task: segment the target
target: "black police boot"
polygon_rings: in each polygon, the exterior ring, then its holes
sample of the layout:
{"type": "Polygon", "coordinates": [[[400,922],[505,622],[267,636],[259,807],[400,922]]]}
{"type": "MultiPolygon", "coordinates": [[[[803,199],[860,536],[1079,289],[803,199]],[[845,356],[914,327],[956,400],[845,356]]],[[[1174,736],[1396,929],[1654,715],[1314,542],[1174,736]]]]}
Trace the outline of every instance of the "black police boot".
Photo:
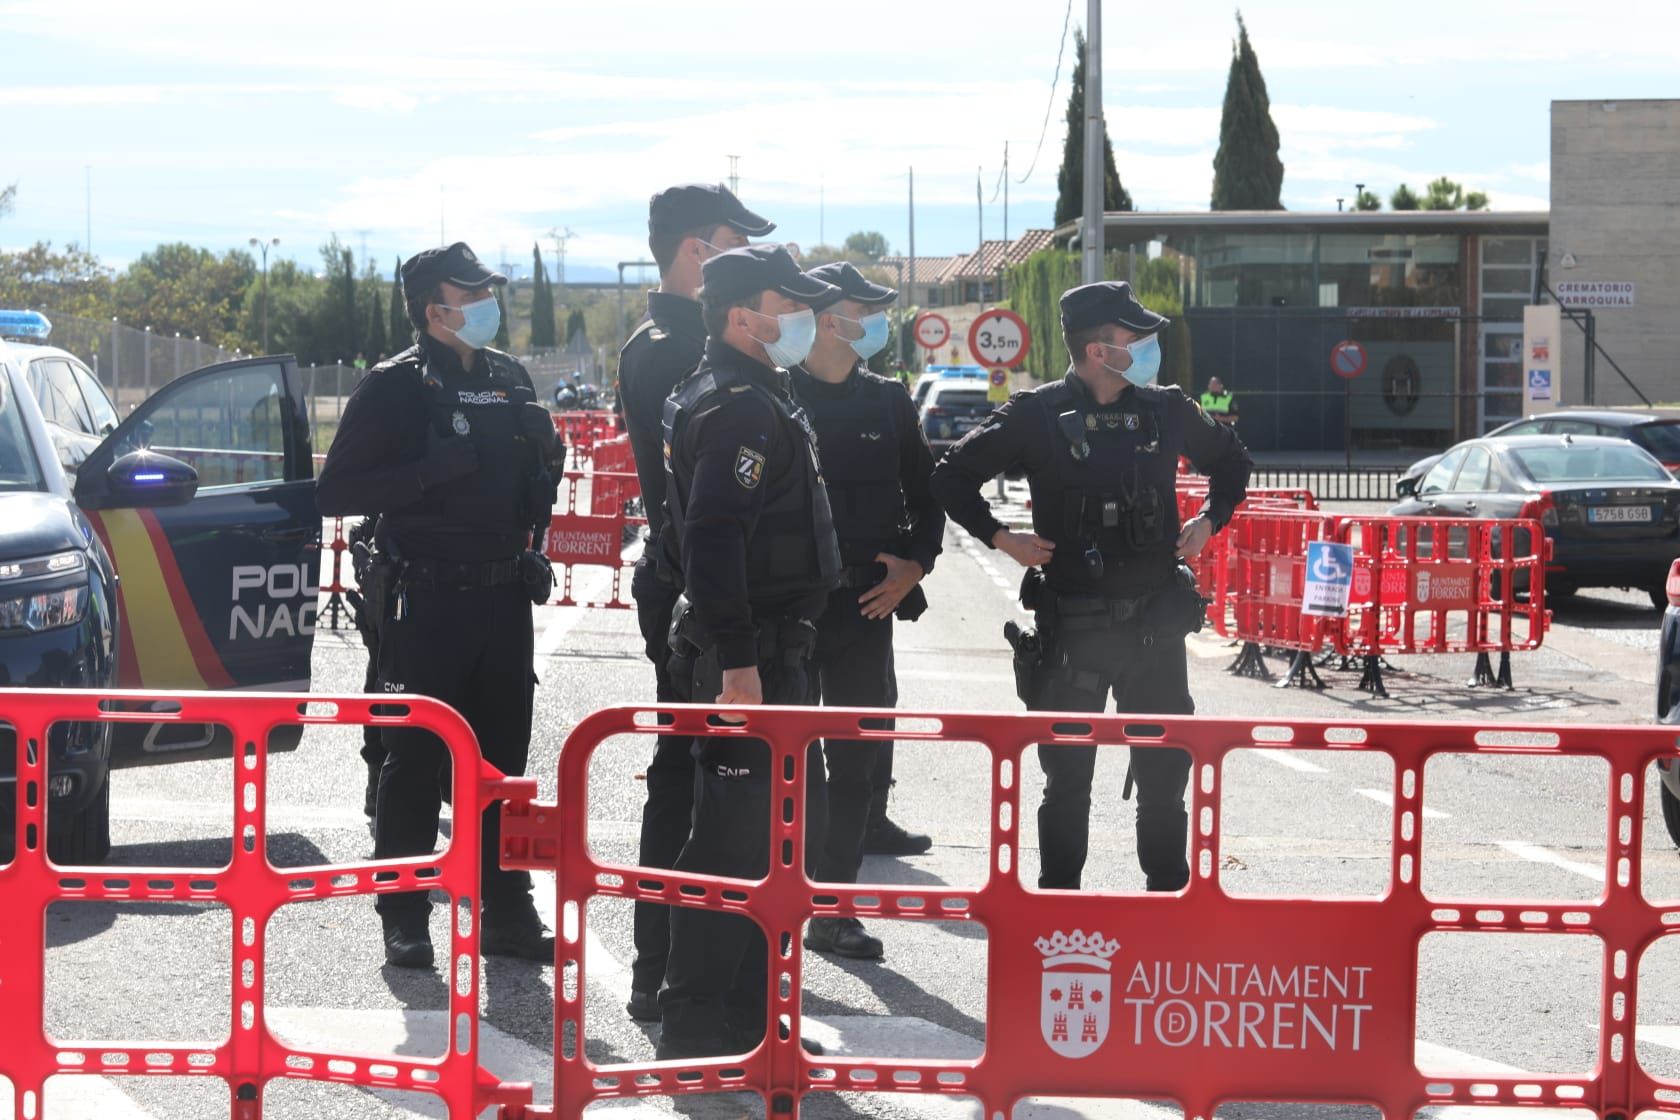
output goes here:
{"type": "Polygon", "coordinates": [[[429,932],[427,915],[423,912],[415,915],[389,916],[381,914],[386,960],[392,966],[406,968],[431,968],[434,961],[434,952],[429,932]]]}
{"type": "Polygon", "coordinates": [[[555,956],[555,941],[552,933],[544,926],[528,899],[523,906],[515,905],[505,909],[486,909],[482,923],[480,947],[482,955],[510,957],[552,964],[555,956]]]}
{"type": "Polygon", "coordinates": [[[887,817],[887,805],[890,786],[872,790],[868,824],[864,838],[863,853],[869,855],[904,856],[925,853],[932,847],[932,838],[926,835],[909,832],[887,817]]]}
{"type": "Polygon", "coordinates": [[[663,1061],[709,1058],[745,1052],[754,1044],[738,1045],[741,1033],[733,1024],[725,1006],[717,1001],[698,999],[672,1002],[662,1008],[660,1037],[656,1045],[656,1060],[663,1061]]]}
{"type": "Polygon", "coordinates": [[[858,960],[879,960],[885,954],[882,940],[867,933],[858,919],[853,917],[824,918],[812,918],[803,940],[804,947],[810,950],[858,960]]]}
{"type": "Polygon", "coordinates": [[[650,992],[633,988],[625,1010],[633,1020],[644,1022],[658,1022],[662,1018],[656,992],[650,992]]]}
{"type": "MultiPolygon", "coordinates": [[[[752,1010],[740,1007],[732,1008],[730,1012],[730,1028],[732,1043],[731,1052],[747,1053],[759,1046],[766,1038],[766,1025],[762,1009],[756,1005],[752,1010]]],[[[802,1050],[809,1054],[821,1057],[825,1052],[823,1044],[803,1036],[800,1040],[802,1050]]]]}

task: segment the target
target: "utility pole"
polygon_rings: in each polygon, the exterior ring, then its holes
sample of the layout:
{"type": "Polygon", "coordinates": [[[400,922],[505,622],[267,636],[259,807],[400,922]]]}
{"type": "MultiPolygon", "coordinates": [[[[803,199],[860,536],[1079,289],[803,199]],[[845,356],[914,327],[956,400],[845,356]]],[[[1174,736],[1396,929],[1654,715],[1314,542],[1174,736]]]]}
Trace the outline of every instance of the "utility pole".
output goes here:
{"type": "Polygon", "coordinates": [[[825,175],[819,171],[819,245],[826,245],[825,206],[825,175]]]}
{"type": "Polygon", "coordinates": [[[367,244],[368,235],[370,231],[366,229],[354,231],[359,235],[360,241],[362,268],[365,269],[369,266],[369,262],[367,244]]]}
{"type": "Polygon", "coordinates": [[[1082,252],[1082,283],[1100,282],[1104,277],[1104,215],[1105,193],[1103,146],[1105,133],[1102,98],[1101,72],[1102,44],[1101,17],[1102,0],[1087,0],[1085,88],[1085,131],[1083,212],[1081,236],[1082,252]]]}
{"type": "Polygon", "coordinates": [[[914,171],[912,165],[909,169],[908,210],[908,227],[909,231],[908,242],[908,270],[910,290],[910,298],[908,302],[914,302],[916,265],[914,208],[914,171]]]}
{"type": "Polygon", "coordinates": [[[278,237],[263,239],[254,237],[249,239],[250,246],[260,250],[262,279],[261,291],[262,305],[262,331],[263,353],[265,357],[270,351],[268,274],[267,256],[270,248],[278,245],[280,241],[278,237]]]}
{"type": "Polygon", "coordinates": [[[554,242],[556,258],[556,279],[563,298],[565,283],[565,264],[566,244],[577,236],[569,227],[551,227],[547,234],[554,242]]]}
{"type": "Polygon", "coordinates": [[[739,155],[728,155],[727,158],[729,162],[729,184],[731,192],[738,195],[739,193],[739,176],[738,171],[739,155]]]}
{"type": "Polygon", "coordinates": [[[91,227],[91,165],[86,165],[85,170],[86,228],[84,249],[91,256],[92,252],[91,227]]]}
{"type": "Polygon", "coordinates": [[[996,295],[999,300],[1004,299],[1003,280],[1005,266],[1008,262],[1007,257],[1009,244],[1008,231],[1009,191],[1009,144],[1006,139],[1004,148],[1003,163],[1003,230],[1002,237],[1004,249],[999,259],[996,295]]]}

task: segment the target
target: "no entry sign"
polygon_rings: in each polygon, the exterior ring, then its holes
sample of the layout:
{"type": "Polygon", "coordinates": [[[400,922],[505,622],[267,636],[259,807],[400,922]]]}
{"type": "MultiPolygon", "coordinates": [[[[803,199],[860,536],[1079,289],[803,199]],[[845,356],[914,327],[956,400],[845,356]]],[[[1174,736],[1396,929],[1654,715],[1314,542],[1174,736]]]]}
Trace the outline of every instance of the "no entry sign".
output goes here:
{"type": "Polygon", "coordinates": [[[1337,376],[1347,379],[1356,378],[1367,369],[1368,357],[1363,346],[1354,340],[1348,339],[1337,343],[1330,352],[1331,369],[1337,376]]]}
{"type": "Polygon", "coordinates": [[[932,312],[924,312],[917,317],[914,326],[914,335],[919,345],[928,350],[935,350],[946,344],[952,334],[949,321],[939,314],[932,312]]]}
{"type": "Polygon", "coordinates": [[[995,307],[984,312],[974,320],[968,335],[968,347],[974,359],[985,366],[1014,368],[1024,360],[1030,341],[1030,331],[1022,318],[1014,312],[995,307]]]}

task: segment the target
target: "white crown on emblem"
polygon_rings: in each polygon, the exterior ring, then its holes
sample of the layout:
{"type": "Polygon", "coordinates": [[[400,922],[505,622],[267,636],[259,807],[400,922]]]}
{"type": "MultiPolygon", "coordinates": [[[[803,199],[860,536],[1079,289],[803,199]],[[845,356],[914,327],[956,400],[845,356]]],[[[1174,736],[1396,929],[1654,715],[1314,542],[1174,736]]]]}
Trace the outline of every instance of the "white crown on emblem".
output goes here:
{"type": "Polygon", "coordinates": [[[1088,935],[1076,928],[1070,935],[1057,930],[1048,938],[1037,938],[1034,945],[1045,957],[1044,965],[1046,969],[1059,964],[1077,963],[1094,964],[1106,970],[1110,967],[1109,960],[1122,948],[1118,940],[1106,939],[1100,931],[1094,931],[1088,935]]]}

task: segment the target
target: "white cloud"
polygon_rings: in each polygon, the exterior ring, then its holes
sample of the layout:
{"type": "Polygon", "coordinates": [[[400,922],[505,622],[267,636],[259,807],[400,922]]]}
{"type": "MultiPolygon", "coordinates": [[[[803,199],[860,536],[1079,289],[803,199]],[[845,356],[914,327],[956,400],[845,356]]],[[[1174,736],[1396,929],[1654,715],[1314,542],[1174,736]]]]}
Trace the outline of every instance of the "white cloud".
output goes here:
{"type": "Polygon", "coordinates": [[[341,90],[335,99],[340,104],[350,108],[390,112],[408,112],[418,107],[421,102],[419,96],[377,86],[358,86],[341,90]]]}
{"type": "Polygon", "coordinates": [[[122,85],[96,86],[78,85],[74,86],[33,86],[0,88],[0,107],[40,108],[45,107],[86,107],[154,103],[162,99],[163,87],[147,85],[122,85]]]}

